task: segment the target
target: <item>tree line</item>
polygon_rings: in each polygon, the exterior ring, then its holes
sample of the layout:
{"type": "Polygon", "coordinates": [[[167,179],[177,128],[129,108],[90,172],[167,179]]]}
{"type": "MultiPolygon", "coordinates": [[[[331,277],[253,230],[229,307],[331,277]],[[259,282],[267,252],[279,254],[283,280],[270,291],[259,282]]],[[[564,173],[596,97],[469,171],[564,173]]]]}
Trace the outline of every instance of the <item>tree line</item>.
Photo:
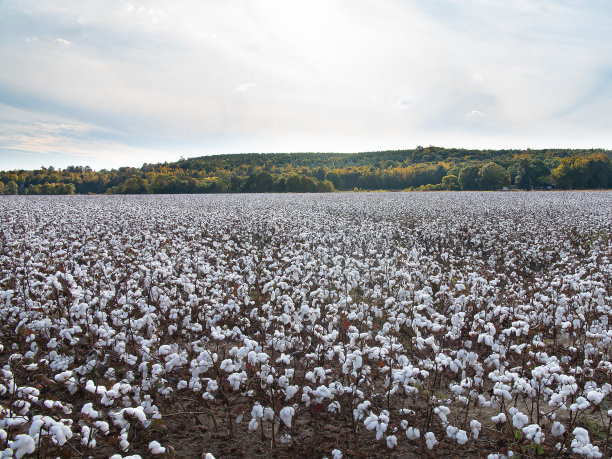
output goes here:
{"type": "Polygon", "coordinates": [[[559,149],[537,150],[470,150],[433,147],[418,147],[412,150],[406,150],[345,154],[327,153],[247,154],[208,156],[185,159],[170,163],[146,164],[139,168],[125,167],[116,169],[95,171],[88,167],[72,166],[63,169],[43,168],[35,170],[0,171],[0,194],[138,194],[268,192],[324,192],[354,190],[495,190],[513,187],[519,189],[599,189],[612,187],[612,152],[608,150],[569,150],[559,149]]]}

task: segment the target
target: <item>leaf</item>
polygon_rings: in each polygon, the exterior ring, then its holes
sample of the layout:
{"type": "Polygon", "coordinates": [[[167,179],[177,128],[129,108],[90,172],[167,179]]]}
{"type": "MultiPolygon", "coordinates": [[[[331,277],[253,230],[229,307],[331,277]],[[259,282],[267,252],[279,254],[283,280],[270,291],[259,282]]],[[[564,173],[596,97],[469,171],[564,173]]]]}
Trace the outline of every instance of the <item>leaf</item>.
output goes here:
{"type": "Polygon", "coordinates": [[[350,322],[347,320],[345,321],[344,321],[343,325],[345,330],[348,330],[350,326],[350,322]]]}
{"type": "Polygon", "coordinates": [[[380,360],[378,362],[378,366],[379,368],[383,368],[385,365],[384,361],[380,360]]]}

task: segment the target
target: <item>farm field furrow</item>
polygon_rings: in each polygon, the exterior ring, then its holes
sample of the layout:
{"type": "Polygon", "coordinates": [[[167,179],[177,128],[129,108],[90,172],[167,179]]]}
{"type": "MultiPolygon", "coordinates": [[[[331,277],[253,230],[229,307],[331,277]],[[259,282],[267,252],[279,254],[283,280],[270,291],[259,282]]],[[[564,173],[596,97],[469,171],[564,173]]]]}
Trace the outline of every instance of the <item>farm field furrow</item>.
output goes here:
{"type": "Polygon", "coordinates": [[[0,205],[0,449],[3,457],[208,457],[401,457],[610,457],[612,453],[612,192],[436,193],[376,193],[112,196],[1,196],[0,205]]]}

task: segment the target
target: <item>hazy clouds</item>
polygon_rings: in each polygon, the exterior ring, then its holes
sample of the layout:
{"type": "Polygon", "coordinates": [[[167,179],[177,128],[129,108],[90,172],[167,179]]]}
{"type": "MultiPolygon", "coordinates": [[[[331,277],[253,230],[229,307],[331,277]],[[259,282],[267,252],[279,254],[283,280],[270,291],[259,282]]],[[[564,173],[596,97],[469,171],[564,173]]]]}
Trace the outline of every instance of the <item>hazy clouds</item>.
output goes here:
{"type": "Polygon", "coordinates": [[[117,0],[101,2],[10,0],[0,3],[0,169],[46,165],[88,164],[97,168],[176,159],[180,156],[233,152],[304,151],[357,151],[430,145],[474,147],[514,147],[543,146],[610,147],[609,115],[612,111],[612,8],[607,1],[538,1],[490,2],[482,0],[451,1],[285,0],[235,1],[227,0],[130,2],[117,0]]]}

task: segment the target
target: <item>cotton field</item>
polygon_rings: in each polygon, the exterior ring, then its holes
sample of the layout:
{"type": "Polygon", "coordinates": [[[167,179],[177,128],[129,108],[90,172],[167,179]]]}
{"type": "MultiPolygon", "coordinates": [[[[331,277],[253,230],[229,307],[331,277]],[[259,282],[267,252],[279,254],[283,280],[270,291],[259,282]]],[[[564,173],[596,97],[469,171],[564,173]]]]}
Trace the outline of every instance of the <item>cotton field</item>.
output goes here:
{"type": "Polygon", "coordinates": [[[612,192],[544,192],[540,193],[361,193],[314,195],[72,196],[65,197],[3,196],[0,201],[0,449],[3,457],[320,457],[337,458],[364,457],[610,457],[612,453],[612,192]]]}

